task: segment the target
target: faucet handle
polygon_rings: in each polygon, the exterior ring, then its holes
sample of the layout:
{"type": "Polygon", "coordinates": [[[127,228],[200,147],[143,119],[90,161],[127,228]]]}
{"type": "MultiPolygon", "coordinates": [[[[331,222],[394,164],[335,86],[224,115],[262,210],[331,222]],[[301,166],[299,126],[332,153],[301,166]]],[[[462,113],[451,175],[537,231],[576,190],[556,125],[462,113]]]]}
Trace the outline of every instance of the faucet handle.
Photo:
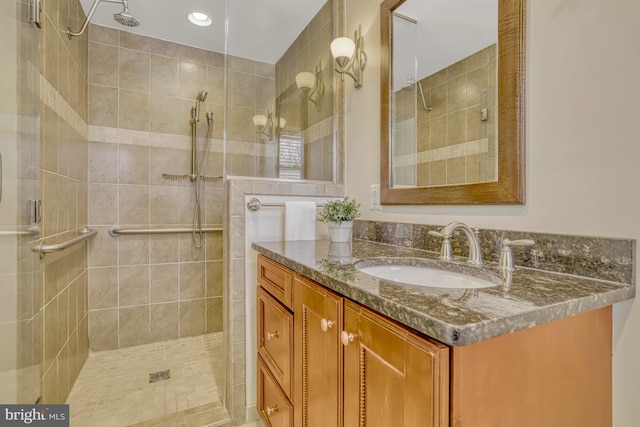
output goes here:
{"type": "Polygon", "coordinates": [[[434,237],[443,238],[446,236],[443,233],[431,230],[431,231],[428,232],[429,235],[434,237]]]}
{"type": "Polygon", "coordinates": [[[511,248],[515,246],[530,246],[535,245],[535,241],[529,239],[511,240],[504,238],[501,243],[501,248],[499,260],[499,268],[506,272],[510,272],[514,270],[513,261],[513,256],[511,248]]]}
{"type": "Polygon", "coordinates": [[[506,238],[502,240],[502,246],[503,248],[507,247],[520,246],[531,246],[535,245],[535,241],[530,239],[529,239],[510,240],[506,238]]]}

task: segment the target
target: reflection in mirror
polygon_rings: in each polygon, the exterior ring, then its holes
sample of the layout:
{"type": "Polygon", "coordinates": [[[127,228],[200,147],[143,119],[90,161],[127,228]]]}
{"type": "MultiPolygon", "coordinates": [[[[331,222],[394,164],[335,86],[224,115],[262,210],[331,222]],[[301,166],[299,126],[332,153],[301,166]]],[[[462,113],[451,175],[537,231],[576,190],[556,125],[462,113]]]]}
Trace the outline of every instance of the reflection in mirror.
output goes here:
{"type": "MultiPolygon", "coordinates": [[[[279,47],[270,58],[255,62],[255,70],[269,70],[265,74],[256,78],[255,90],[251,91],[243,83],[246,73],[243,69],[230,68],[230,150],[234,141],[241,143],[253,143],[253,155],[237,162],[231,159],[229,172],[234,175],[240,175],[328,181],[334,181],[334,158],[336,139],[334,129],[334,73],[324,71],[333,69],[329,45],[334,36],[334,0],[314,4],[318,9],[309,20],[287,44],[279,47]],[[243,97],[255,103],[240,102],[243,97]]],[[[256,33],[257,29],[243,27],[250,34],[230,33],[228,43],[230,52],[248,38],[268,39],[271,30],[264,33],[256,33]]],[[[230,4],[230,14],[238,19],[244,19],[244,14],[233,15],[235,6],[230,4]]]]}
{"type": "Polygon", "coordinates": [[[524,91],[524,0],[384,0],[381,6],[382,90],[381,178],[382,204],[439,204],[524,203],[523,165],[524,123],[523,119],[524,91]]]}
{"type": "Polygon", "coordinates": [[[464,0],[454,1],[432,0],[418,2],[414,0],[405,2],[393,12],[393,69],[392,110],[393,131],[391,145],[392,187],[420,187],[467,184],[497,181],[496,103],[497,99],[496,47],[497,37],[497,0],[469,1],[464,0]]]}
{"type": "MultiPolygon", "coordinates": [[[[206,91],[210,94],[201,107],[202,111],[212,111],[214,119],[211,148],[216,153],[208,156],[207,175],[222,175],[289,178],[331,181],[342,179],[334,169],[334,154],[342,151],[335,148],[341,138],[334,130],[334,79],[329,43],[339,34],[333,20],[339,9],[335,0],[281,0],[276,4],[253,0],[240,1],[156,0],[152,2],[130,1],[131,13],[142,22],[138,27],[123,27],[114,21],[113,13],[122,11],[122,5],[100,4],[91,20],[94,29],[90,44],[92,76],[89,91],[95,95],[90,103],[92,125],[174,135],[190,135],[189,112],[199,91],[206,91]],[[211,22],[209,26],[192,25],[187,16],[193,10],[209,15],[211,22]],[[122,105],[136,111],[118,111],[122,105]]],[[[175,166],[164,173],[183,174],[186,168],[175,166]]],[[[206,125],[202,119],[198,137],[206,134],[206,125]]],[[[95,0],[82,0],[86,11],[95,0]]],[[[68,23],[74,29],[81,28],[81,21],[68,23]]]]}

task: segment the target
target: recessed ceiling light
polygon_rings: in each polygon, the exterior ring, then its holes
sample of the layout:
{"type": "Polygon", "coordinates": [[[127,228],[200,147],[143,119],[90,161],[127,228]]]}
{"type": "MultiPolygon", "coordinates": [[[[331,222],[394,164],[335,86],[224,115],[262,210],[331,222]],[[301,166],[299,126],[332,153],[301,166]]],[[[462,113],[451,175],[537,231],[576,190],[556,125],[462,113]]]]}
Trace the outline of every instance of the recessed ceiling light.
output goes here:
{"type": "Polygon", "coordinates": [[[212,20],[207,14],[200,12],[192,12],[188,14],[188,18],[190,22],[196,25],[201,26],[208,26],[212,24],[212,20]]]}

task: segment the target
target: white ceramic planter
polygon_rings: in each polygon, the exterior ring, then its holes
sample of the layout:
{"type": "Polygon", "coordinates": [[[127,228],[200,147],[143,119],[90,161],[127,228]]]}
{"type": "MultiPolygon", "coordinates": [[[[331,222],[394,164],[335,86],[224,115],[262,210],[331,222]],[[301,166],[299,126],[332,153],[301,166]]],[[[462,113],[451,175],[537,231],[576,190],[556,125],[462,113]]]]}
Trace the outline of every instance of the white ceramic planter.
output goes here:
{"type": "Polygon", "coordinates": [[[335,222],[328,222],[327,224],[329,233],[330,241],[337,243],[346,243],[351,241],[351,238],[353,226],[353,221],[343,221],[339,224],[335,222]]]}

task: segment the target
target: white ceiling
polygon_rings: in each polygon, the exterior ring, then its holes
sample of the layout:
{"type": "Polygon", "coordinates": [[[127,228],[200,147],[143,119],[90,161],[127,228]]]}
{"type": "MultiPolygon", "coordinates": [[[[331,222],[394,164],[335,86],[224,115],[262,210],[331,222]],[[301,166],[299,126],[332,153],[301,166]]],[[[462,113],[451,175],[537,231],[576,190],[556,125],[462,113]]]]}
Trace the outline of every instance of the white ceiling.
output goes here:
{"type": "MultiPolygon", "coordinates": [[[[498,0],[408,0],[397,9],[398,13],[418,21],[416,26],[403,26],[403,31],[413,33],[405,33],[403,37],[408,45],[405,53],[413,53],[411,39],[415,39],[414,45],[417,58],[417,76],[421,79],[434,73],[492,44],[497,42],[498,8],[498,0]]],[[[400,87],[405,83],[407,73],[396,74],[394,69],[394,74],[403,81],[394,81],[394,87],[400,87]]]]}
{"type": "MultiPolygon", "coordinates": [[[[122,26],[113,20],[113,14],[123,11],[121,5],[103,2],[99,4],[91,22],[97,24],[212,51],[225,52],[225,34],[226,0],[129,0],[129,9],[131,14],[141,21],[140,27],[131,28],[122,26]],[[214,20],[210,27],[199,27],[190,23],[187,19],[187,13],[197,11],[206,13],[214,20]]],[[[308,23],[327,0],[228,0],[228,53],[232,55],[269,63],[275,63],[293,42],[308,23]]],[[[84,10],[88,12],[94,0],[80,0],[84,10]]]]}

